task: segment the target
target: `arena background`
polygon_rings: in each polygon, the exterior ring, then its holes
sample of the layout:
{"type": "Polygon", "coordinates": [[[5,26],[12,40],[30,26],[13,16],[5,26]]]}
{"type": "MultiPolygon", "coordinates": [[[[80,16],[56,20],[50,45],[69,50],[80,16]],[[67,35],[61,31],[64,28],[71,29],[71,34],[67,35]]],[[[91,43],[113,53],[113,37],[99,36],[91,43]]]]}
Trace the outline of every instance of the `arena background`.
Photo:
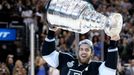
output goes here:
{"type": "MultiPolygon", "coordinates": [[[[46,64],[38,64],[41,59],[41,53],[40,55],[42,43],[44,39],[47,34],[47,26],[44,20],[44,12],[36,6],[36,2],[38,2],[39,1],[31,0],[0,0],[0,29],[15,29],[16,33],[15,32],[16,38],[13,40],[2,40],[0,36],[0,75],[20,75],[17,73],[21,73],[21,75],[31,75],[30,70],[30,37],[30,25],[34,23],[35,35],[35,64],[35,74],[38,75],[57,75],[59,74],[58,70],[53,69],[53,68],[46,64]],[[19,72],[16,66],[17,66],[23,66],[19,72]],[[44,74],[38,74],[39,70],[43,70],[42,73],[44,74]]],[[[121,38],[118,43],[119,53],[118,70],[118,74],[121,75],[134,75],[134,69],[130,69],[130,68],[134,68],[134,0],[87,0],[87,1],[92,3],[96,11],[106,15],[107,14],[111,12],[118,12],[122,14],[123,18],[123,28],[120,34],[121,38]]],[[[105,58],[107,53],[107,49],[109,44],[109,37],[105,35],[106,34],[102,31],[90,31],[87,33],[82,35],[60,29],[56,33],[56,46],[57,50],[65,52],[70,53],[75,56],[75,50],[77,49],[77,45],[76,42],[78,42],[78,38],[80,40],[87,38],[93,41],[95,50],[94,60],[100,60],[98,61],[105,60],[105,58]]]]}

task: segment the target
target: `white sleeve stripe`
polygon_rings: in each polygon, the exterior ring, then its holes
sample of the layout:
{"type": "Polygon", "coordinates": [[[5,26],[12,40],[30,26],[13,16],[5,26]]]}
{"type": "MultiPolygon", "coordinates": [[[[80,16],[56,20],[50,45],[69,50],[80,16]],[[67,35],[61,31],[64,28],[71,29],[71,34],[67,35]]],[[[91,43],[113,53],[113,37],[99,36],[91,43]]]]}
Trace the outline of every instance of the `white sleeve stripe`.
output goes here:
{"type": "Polygon", "coordinates": [[[104,62],[100,65],[99,70],[99,75],[116,75],[116,69],[112,69],[108,67],[105,66],[105,62],[104,62]]]}
{"type": "Polygon", "coordinates": [[[116,49],[108,49],[108,52],[113,52],[118,51],[118,48],[114,48],[116,49]]]}
{"type": "Polygon", "coordinates": [[[54,50],[51,54],[44,56],[43,57],[44,60],[51,66],[55,68],[57,68],[59,65],[59,52],[55,51],[54,50]]]}
{"type": "Polygon", "coordinates": [[[45,41],[50,42],[55,41],[55,38],[51,39],[48,39],[46,36],[45,41]]]}

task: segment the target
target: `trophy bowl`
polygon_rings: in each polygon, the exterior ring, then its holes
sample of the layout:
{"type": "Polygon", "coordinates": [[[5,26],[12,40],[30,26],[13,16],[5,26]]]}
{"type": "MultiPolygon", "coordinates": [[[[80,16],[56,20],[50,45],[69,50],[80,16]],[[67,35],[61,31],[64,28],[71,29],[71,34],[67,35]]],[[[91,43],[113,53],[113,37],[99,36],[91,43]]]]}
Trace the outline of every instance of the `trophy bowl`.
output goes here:
{"type": "Polygon", "coordinates": [[[114,26],[112,25],[115,24],[119,26],[117,27],[122,27],[122,16],[118,13],[111,13],[108,17],[103,15],[103,14],[96,12],[93,7],[92,4],[89,3],[85,1],[81,0],[51,0],[48,7],[47,12],[47,20],[50,26],[51,27],[55,27],[70,31],[78,33],[84,34],[91,30],[103,30],[107,33],[109,33],[110,28],[114,26]],[[114,19],[117,18],[118,20],[114,19]]]}

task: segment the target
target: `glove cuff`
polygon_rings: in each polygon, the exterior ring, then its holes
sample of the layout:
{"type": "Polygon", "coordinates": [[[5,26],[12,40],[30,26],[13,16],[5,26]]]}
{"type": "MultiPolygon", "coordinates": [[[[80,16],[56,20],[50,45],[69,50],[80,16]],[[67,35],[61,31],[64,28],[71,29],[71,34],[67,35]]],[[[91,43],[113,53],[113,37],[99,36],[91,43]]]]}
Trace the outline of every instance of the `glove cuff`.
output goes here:
{"type": "Polygon", "coordinates": [[[110,40],[110,45],[109,49],[112,49],[117,48],[118,42],[113,40],[110,40]]]}
{"type": "Polygon", "coordinates": [[[53,39],[55,36],[55,32],[50,30],[48,32],[47,38],[49,39],[53,39]]]}

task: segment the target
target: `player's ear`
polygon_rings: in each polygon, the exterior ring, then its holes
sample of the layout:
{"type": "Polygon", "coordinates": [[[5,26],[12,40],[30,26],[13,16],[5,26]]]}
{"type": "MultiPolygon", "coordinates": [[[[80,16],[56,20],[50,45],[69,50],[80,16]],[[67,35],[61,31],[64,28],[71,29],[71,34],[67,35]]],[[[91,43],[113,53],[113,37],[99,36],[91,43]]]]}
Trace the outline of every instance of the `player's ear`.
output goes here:
{"type": "Polygon", "coordinates": [[[94,51],[92,49],[91,56],[91,60],[94,56],[94,51]]]}
{"type": "Polygon", "coordinates": [[[79,53],[79,47],[78,50],[75,51],[76,58],[78,59],[79,53]]]}

